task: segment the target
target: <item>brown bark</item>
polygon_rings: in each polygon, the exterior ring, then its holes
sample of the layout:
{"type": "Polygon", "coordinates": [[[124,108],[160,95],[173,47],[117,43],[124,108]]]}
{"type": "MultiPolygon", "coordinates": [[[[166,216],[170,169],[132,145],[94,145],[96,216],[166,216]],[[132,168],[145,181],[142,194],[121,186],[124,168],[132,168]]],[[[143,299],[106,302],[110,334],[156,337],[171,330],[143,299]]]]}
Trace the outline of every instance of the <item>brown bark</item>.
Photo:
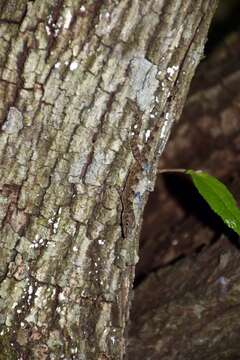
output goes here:
{"type": "Polygon", "coordinates": [[[1,4],[0,26],[1,30],[1,107],[1,248],[0,261],[1,281],[0,294],[2,359],[122,359],[125,349],[124,335],[129,311],[130,295],[138,249],[138,235],[140,230],[142,214],[149,190],[154,185],[158,159],[165,146],[173,121],[179,118],[192,76],[201,57],[209,25],[216,6],[216,0],[142,1],[99,1],[37,0],[33,2],[12,0],[1,4]],[[138,164],[138,154],[144,164],[138,164]]]}
{"type": "Polygon", "coordinates": [[[151,275],[135,292],[132,317],[133,321],[129,338],[129,358],[134,360],[141,358],[143,352],[146,359],[155,360],[159,359],[168,360],[197,360],[204,359],[209,360],[218,359],[229,360],[237,359],[240,351],[239,336],[239,322],[240,304],[239,300],[240,278],[239,273],[240,257],[239,250],[223,238],[200,254],[200,255],[177,262],[174,266],[169,266],[151,275]]]}
{"type": "MultiPolygon", "coordinates": [[[[159,176],[155,193],[151,196],[154,201],[149,201],[142,237],[140,259],[136,274],[139,282],[142,277],[154,270],[135,290],[129,351],[130,359],[138,359],[144,347],[145,358],[169,360],[178,359],[237,359],[240,348],[238,339],[240,306],[239,297],[240,282],[239,271],[240,262],[239,237],[229,230],[198,195],[186,178],[171,174],[164,180],[159,176]],[[161,205],[156,212],[158,200],[161,205]],[[178,259],[188,254],[187,259],[178,259]]],[[[193,81],[190,93],[181,120],[177,125],[160,162],[160,168],[184,168],[203,169],[222,180],[233,192],[239,204],[240,198],[239,192],[240,174],[239,170],[240,76],[239,58],[240,52],[239,34],[229,39],[205,62],[199,68],[193,81]]]]}

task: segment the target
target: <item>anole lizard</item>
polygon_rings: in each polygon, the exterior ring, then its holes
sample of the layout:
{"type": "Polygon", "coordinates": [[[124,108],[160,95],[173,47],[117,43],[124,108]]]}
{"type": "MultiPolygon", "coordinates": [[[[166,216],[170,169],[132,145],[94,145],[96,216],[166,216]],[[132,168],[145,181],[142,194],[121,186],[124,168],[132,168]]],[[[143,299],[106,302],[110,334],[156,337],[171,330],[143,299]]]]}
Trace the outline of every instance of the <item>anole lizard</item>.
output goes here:
{"type": "Polygon", "coordinates": [[[128,238],[131,234],[136,225],[134,210],[134,205],[135,189],[144,171],[147,172],[145,168],[148,163],[151,150],[151,145],[153,142],[155,136],[158,135],[158,131],[161,125],[161,121],[158,119],[152,130],[151,134],[147,142],[143,147],[142,151],[140,151],[138,146],[139,140],[139,136],[141,128],[141,120],[142,114],[139,109],[137,105],[132,101],[128,99],[128,104],[130,105],[130,109],[133,111],[135,120],[131,127],[131,137],[130,144],[132,153],[134,158],[134,162],[131,167],[127,175],[125,183],[124,188],[121,194],[122,209],[121,216],[121,220],[122,234],[124,238],[128,238]]]}

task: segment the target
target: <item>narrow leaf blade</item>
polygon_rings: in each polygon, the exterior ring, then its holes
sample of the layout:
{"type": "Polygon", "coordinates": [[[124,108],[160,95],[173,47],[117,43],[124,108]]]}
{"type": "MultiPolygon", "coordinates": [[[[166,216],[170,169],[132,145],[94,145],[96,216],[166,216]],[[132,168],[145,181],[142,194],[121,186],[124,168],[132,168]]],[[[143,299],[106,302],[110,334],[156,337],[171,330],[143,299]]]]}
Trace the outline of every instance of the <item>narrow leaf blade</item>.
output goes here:
{"type": "Polygon", "coordinates": [[[236,201],[231,193],[224,184],[214,177],[204,172],[200,171],[187,170],[186,173],[191,176],[192,179],[195,186],[204,199],[205,199],[213,211],[217,213],[222,219],[226,225],[235,231],[240,236],[240,210],[237,205],[236,201]]]}

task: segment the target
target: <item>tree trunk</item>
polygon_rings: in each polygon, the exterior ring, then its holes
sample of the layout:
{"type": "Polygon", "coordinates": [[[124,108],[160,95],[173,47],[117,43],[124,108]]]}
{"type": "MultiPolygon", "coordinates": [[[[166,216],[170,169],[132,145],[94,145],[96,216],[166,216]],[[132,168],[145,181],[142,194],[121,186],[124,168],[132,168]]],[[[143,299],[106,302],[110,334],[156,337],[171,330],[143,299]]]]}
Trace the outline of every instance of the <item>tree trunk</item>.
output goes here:
{"type": "Polygon", "coordinates": [[[192,77],[201,57],[209,25],[216,6],[216,0],[114,1],[82,1],[12,0],[1,4],[1,107],[1,211],[0,322],[1,359],[122,359],[125,352],[125,333],[131,297],[131,290],[138,250],[138,240],[143,210],[149,191],[153,188],[159,158],[167,141],[173,121],[179,118],[192,77]]]}

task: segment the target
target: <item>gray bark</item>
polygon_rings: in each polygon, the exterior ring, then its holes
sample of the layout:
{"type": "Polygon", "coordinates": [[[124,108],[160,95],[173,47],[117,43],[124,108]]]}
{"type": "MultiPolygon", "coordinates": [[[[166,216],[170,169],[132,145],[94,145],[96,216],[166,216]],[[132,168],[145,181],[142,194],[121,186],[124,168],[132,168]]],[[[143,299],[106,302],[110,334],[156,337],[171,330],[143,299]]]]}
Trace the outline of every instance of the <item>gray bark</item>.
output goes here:
{"type": "Polygon", "coordinates": [[[84,4],[80,1],[61,0],[55,1],[46,0],[24,1],[13,0],[1,3],[1,51],[0,56],[1,72],[0,91],[2,103],[0,107],[1,125],[0,141],[1,161],[1,226],[0,271],[1,279],[0,296],[1,322],[0,339],[3,359],[122,359],[125,352],[125,332],[128,319],[134,268],[137,261],[138,241],[142,215],[149,191],[154,185],[158,159],[164,149],[172,124],[180,115],[192,76],[201,58],[209,25],[216,6],[216,0],[128,1],[89,1],[84,4]],[[138,165],[139,158],[144,159],[144,164],[138,165]]]}

